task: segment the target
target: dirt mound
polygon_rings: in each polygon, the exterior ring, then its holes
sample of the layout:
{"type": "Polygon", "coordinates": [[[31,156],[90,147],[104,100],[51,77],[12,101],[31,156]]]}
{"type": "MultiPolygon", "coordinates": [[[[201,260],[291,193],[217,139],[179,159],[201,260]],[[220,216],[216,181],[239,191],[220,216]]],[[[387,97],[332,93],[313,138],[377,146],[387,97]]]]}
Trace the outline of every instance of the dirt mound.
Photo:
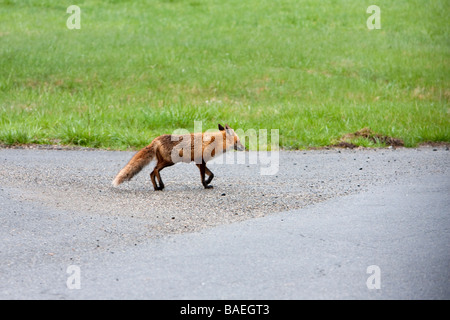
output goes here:
{"type": "Polygon", "coordinates": [[[350,141],[359,138],[364,138],[374,143],[381,143],[385,144],[389,146],[397,147],[404,146],[403,140],[396,138],[375,133],[367,127],[353,133],[349,133],[344,135],[340,138],[338,143],[332,145],[336,147],[341,147],[353,149],[353,148],[358,147],[350,141]]]}

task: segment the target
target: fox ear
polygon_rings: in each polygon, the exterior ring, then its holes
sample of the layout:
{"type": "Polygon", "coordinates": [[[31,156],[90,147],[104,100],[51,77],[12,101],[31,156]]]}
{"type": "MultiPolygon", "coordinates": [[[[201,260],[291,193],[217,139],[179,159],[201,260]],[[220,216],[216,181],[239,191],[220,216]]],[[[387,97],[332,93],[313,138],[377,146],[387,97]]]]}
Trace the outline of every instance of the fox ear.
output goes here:
{"type": "Polygon", "coordinates": [[[220,124],[218,124],[218,127],[220,131],[224,131],[226,129],[220,124]]]}
{"type": "Polygon", "coordinates": [[[231,136],[234,136],[235,135],[232,128],[227,124],[225,125],[226,133],[227,134],[231,136]]]}

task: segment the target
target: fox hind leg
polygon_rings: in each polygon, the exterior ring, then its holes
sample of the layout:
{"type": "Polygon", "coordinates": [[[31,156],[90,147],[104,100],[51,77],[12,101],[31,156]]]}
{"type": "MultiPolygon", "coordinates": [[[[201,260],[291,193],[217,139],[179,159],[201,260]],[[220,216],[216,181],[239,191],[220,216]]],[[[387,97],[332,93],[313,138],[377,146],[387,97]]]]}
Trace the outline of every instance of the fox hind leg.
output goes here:
{"type": "Polygon", "coordinates": [[[159,161],[154,169],[150,175],[151,180],[155,191],[162,190],[163,190],[165,186],[161,178],[160,173],[161,170],[166,167],[174,165],[174,163],[170,162],[163,161],[159,161]],[[159,184],[159,187],[158,184],[156,182],[155,175],[158,180],[159,184]]]}
{"type": "Polygon", "coordinates": [[[155,191],[162,190],[163,190],[165,186],[163,184],[159,174],[159,170],[158,170],[155,168],[150,175],[151,180],[155,191]],[[159,182],[159,187],[158,184],[156,182],[155,176],[158,178],[159,182]]]}

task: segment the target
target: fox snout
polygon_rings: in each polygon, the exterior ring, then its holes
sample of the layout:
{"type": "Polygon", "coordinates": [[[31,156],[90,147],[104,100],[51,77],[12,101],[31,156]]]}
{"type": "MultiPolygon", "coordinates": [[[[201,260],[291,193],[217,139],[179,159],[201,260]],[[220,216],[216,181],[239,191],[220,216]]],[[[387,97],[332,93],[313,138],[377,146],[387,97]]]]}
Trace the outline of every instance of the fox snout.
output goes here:
{"type": "Polygon", "coordinates": [[[240,151],[244,151],[245,149],[244,145],[243,145],[239,142],[238,142],[234,144],[234,150],[240,151]]]}

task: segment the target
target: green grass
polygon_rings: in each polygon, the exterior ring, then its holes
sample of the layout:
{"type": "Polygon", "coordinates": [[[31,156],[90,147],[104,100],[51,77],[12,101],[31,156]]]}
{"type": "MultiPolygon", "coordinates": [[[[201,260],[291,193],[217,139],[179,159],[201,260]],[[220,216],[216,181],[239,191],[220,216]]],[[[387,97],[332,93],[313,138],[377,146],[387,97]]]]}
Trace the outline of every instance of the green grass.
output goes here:
{"type": "MultiPolygon", "coordinates": [[[[316,1],[284,0],[220,0],[76,1],[81,10],[81,30],[68,30],[66,9],[74,1],[28,0],[0,0],[0,142],[8,144],[27,143],[54,143],[118,149],[138,148],[148,144],[155,136],[182,128],[193,130],[195,120],[203,122],[203,130],[217,127],[217,123],[227,123],[236,129],[279,129],[281,146],[287,148],[303,148],[329,145],[344,134],[368,127],[374,132],[403,139],[408,147],[427,141],[450,141],[450,80],[450,26],[448,19],[450,4],[449,0],[381,0],[376,3],[381,9],[381,30],[368,30],[366,9],[373,1],[335,0],[316,1]]],[[[359,145],[372,146],[365,141],[357,141],[359,145]]]]}

